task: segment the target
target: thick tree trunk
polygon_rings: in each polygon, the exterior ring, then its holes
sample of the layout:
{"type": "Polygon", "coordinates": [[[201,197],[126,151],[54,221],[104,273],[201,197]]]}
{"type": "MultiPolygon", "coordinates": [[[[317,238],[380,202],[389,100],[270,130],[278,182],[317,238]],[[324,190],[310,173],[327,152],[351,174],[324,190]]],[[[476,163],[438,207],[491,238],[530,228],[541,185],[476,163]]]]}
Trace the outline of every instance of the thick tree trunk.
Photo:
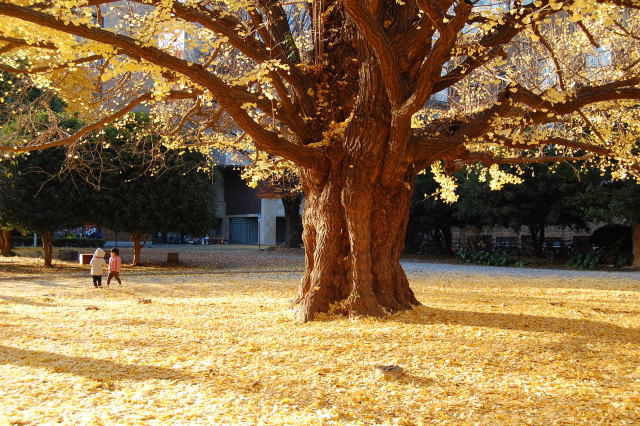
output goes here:
{"type": "Polygon", "coordinates": [[[141,263],[141,244],[140,242],[141,238],[140,234],[136,233],[132,233],[131,236],[133,243],[133,265],[140,265],[141,263]]]}
{"type": "Polygon", "coordinates": [[[419,303],[413,293],[399,261],[403,247],[404,235],[408,214],[410,185],[392,189],[379,187],[373,191],[366,181],[358,183],[348,180],[344,182],[329,181],[325,186],[307,192],[304,214],[304,230],[303,234],[306,256],[306,267],[299,294],[296,300],[298,320],[302,322],[312,320],[315,313],[333,311],[338,313],[380,316],[386,312],[406,310],[419,303]]]}
{"type": "Polygon", "coordinates": [[[2,246],[1,251],[1,255],[5,257],[10,256],[12,251],[11,230],[9,229],[2,229],[0,241],[2,246]]]}
{"type": "Polygon", "coordinates": [[[632,244],[633,256],[632,267],[640,267],[640,222],[634,222],[632,226],[632,244]]]}
{"type": "MultiPolygon", "coordinates": [[[[327,112],[334,124],[342,124],[323,129],[323,149],[327,160],[321,168],[306,167],[299,170],[300,180],[305,196],[305,206],[303,214],[303,236],[306,264],[298,295],[294,302],[299,322],[311,321],[316,313],[327,312],[354,315],[380,316],[386,313],[407,310],[419,304],[411,288],[399,261],[403,248],[411,197],[417,168],[414,162],[414,153],[408,150],[411,117],[400,113],[392,107],[375,58],[366,48],[366,43],[354,35],[354,43],[362,48],[358,54],[358,66],[349,71],[358,81],[358,94],[354,99],[348,91],[337,90],[333,95],[342,107],[327,112]]],[[[326,54],[349,57],[352,45],[339,43],[334,46],[327,46],[326,54]]],[[[342,87],[343,81],[328,81],[327,87],[342,87]]],[[[354,60],[337,66],[353,67],[354,60]]]]}
{"type": "Polygon", "coordinates": [[[43,250],[44,264],[47,267],[52,267],[52,258],[53,236],[53,232],[49,231],[41,232],[43,250]]]}
{"type": "Polygon", "coordinates": [[[306,265],[298,297],[294,301],[299,322],[311,321],[316,313],[332,312],[350,315],[365,315],[380,316],[387,312],[407,310],[418,304],[399,261],[403,248],[411,196],[415,174],[410,164],[405,165],[404,174],[392,179],[382,172],[391,154],[385,150],[384,139],[390,129],[384,126],[384,120],[375,119],[375,113],[361,119],[361,123],[345,136],[344,151],[336,150],[327,154],[330,158],[330,169],[321,171],[301,170],[301,180],[306,198],[303,216],[306,265]],[[368,150],[364,155],[356,150],[368,150]]]}
{"type": "Polygon", "coordinates": [[[297,194],[293,196],[282,197],[282,203],[285,211],[286,223],[284,246],[288,248],[299,248],[302,241],[302,219],[300,213],[300,208],[302,200],[302,194],[297,194]]]}

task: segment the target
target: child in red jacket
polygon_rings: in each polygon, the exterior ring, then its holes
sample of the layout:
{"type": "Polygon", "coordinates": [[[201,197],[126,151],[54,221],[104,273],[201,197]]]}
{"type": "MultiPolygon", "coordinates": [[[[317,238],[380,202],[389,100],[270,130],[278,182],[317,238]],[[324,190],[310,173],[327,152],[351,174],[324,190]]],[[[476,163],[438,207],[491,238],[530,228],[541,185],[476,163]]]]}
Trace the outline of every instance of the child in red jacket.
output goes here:
{"type": "Polygon", "coordinates": [[[111,278],[115,278],[118,282],[120,286],[122,285],[121,280],[119,275],[121,267],[121,258],[119,255],[119,249],[114,247],[111,251],[111,255],[109,261],[109,274],[107,280],[107,285],[110,285],[111,278]]]}

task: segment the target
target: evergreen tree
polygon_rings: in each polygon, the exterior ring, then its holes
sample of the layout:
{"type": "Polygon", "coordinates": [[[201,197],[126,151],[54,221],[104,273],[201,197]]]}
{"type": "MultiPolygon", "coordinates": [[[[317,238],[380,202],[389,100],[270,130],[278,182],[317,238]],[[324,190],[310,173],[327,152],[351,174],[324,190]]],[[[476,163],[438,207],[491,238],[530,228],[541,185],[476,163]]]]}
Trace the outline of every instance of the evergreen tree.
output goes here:
{"type": "Polygon", "coordinates": [[[589,175],[588,192],[577,198],[577,202],[581,205],[587,218],[593,221],[607,222],[609,224],[624,224],[631,226],[631,237],[633,258],[631,266],[640,267],[640,185],[632,181],[612,181],[609,175],[603,175],[593,170],[589,175]]]}
{"type": "Polygon", "coordinates": [[[76,226],[83,223],[92,213],[87,210],[85,181],[74,173],[61,174],[60,171],[65,160],[65,150],[54,148],[5,160],[0,163],[0,217],[4,224],[27,231],[34,231],[42,235],[44,264],[48,267],[52,267],[52,249],[54,232],[63,227],[76,226]]]}
{"type": "Polygon", "coordinates": [[[207,164],[207,158],[201,153],[185,149],[169,150],[157,144],[157,136],[142,132],[147,117],[138,115],[134,123],[122,128],[109,127],[104,129],[104,143],[110,147],[102,150],[104,168],[99,189],[93,195],[95,212],[93,216],[96,222],[113,230],[126,232],[130,234],[134,244],[134,264],[140,264],[141,241],[146,235],[169,230],[187,234],[204,234],[211,228],[213,220],[213,186],[210,174],[203,169],[207,164]]]}

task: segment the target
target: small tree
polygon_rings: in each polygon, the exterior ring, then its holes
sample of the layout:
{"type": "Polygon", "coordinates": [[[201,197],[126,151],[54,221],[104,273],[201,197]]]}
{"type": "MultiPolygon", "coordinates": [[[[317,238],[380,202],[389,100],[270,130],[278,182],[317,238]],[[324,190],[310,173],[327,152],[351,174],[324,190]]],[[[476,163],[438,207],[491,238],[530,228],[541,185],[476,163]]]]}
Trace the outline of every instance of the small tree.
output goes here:
{"type": "MultiPolygon", "coordinates": [[[[14,137],[19,133],[25,140],[31,137],[40,130],[50,127],[48,121],[57,121],[57,117],[62,110],[63,104],[61,100],[55,97],[51,91],[45,91],[35,87],[31,81],[23,76],[13,74],[0,70],[0,138],[4,139],[14,137]]],[[[0,224],[2,228],[0,238],[1,252],[2,256],[10,256],[12,249],[10,218],[4,217],[0,214],[0,224]]],[[[3,181],[8,185],[9,177],[16,175],[9,170],[3,171],[4,176],[3,181]]],[[[8,190],[10,186],[5,186],[4,191],[8,190]]],[[[29,167],[27,162],[21,165],[29,167]]],[[[11,163],[5,162],[5,167],[11,163]]]]}
{"type": "Polygon", "coordinates": [[[54,232],[62,227],[74,226],[83,223],[89,215],[83,186],[84,182],[73,174],[59,174],[65,161],[66,151],[62,149],[52,149],[33,153],[0,162],[0,215],[5,223],[9,224],[13,227],[41,234],[42,240],[44,264],[48,267],[52,267],[52,249],[54,232]]]}
{"type": "Polygon", "coordinates": [[[211,228],[213,213],[213,187],[210,175],[204,168],[208,160],[204,155],[184,149],[168,150],[157,144],[157,136],[146,134],[142,126],[147,119],[138,115],[134,122],[122,128],[109,127],[104,130],[104,144],[110,147],[103,150],[103,162],[107,164],[102,175],[100,189],[93,194],[96,209],[95,220],[111,229],[130,233],[134,246],[133,264],[141,264],[141,241],[144,236],[162,230],[175,230],[181,233],[204,234],[211,228]],[[155,162],[158,158],[162,159],[161,163],[155,162]]]}
{"type": "Polygon", "coordinates": [[[11,233],[10,229],[5,228],[1,230],[0,238],[1,254],[2,256],[6,257],[11,255],[12,250],[11,233]]]}

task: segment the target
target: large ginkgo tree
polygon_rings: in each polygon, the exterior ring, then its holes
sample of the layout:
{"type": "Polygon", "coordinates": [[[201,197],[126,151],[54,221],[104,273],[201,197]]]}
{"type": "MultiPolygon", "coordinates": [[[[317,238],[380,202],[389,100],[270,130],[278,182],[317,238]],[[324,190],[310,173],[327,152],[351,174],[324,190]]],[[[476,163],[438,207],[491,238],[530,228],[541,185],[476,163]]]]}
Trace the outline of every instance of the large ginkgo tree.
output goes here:
{"type": "Polygon", "coordinates": [[[28,73],[37,84],[57,89],[72,110],[95,121],[76,133],[54,132],[23,142],[19,134],[2,149],[14,152],[82,143],[83,137],[145,103],[170,144],[180,143],[215,147],[232,146],[294,163],[305,194],[304,229],[306,268],[295,303],[300,321],[311,320],[316,313],[329,311],[373,315],[408,309],[418,303],[399,262],[414,177],[425,168],[433,169],[445,197],[454,198],[451,171],[466,163],[484,164],[495,188],[519,177],[505,175],[496,165],[583,160],[611,168],[621,179],[637,173],[638,100],[640,96],[640,1],[636,0],[475,0],[181,0],[110,1],[106,0],[4,0],[0,2],[0,70],[28,73]]]}

